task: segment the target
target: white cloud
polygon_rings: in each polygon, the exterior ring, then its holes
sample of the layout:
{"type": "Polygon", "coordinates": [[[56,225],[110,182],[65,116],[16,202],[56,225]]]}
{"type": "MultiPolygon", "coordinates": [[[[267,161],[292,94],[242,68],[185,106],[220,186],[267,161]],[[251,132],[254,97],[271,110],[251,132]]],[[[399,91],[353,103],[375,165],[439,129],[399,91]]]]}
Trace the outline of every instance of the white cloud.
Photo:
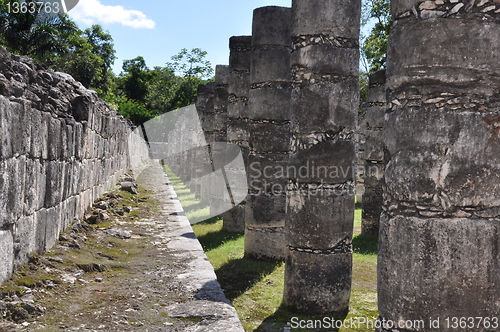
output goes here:
{"type": "Polygon", "coordinates": [[[128,10],[121,6],[110,6],[104,5],[98,0],[80,0],[77,6],[68,13],[74,20],[82,22],[89,25],[97,23],[100,24],[111,24],[118,23],[130,27],[138,29],[151,29],[155,28],[155,22],[147,17],[143,12],[136,10],[128,10]]]}

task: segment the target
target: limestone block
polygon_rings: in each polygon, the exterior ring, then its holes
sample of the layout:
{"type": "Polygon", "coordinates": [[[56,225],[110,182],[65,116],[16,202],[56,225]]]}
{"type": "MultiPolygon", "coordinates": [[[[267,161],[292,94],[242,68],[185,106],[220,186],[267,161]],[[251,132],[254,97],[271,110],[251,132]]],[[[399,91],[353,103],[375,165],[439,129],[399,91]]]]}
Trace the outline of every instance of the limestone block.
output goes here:
{"type": "Polygon", "coordinates": [[[0,158],[5,159],[9,158],[13,156],[12,145],[12,137],[10,133],[12,126],[12,110],[10,102],[2,96],[0,98],[0,151],[0,158]]]}
{"type": "Polygon", "coordinates": [[[280,194],[285,192],[288,180],[293,170],[288,167],[288,154],[270,153],[264,154],[250,154],[247,172],[250,192],[261,192],[271,194],[280,194]]]}
{"type": "Polygon", "coordinates": [[[356,128],[356,123],[357,111],[359,107],[358,94],[359,90],[357,78],[351,78],[339,83],[330,83],[324,82],[320,84],[312,84],[292,91],[292,104],[291,108],[292,128],[292,133],[305,133],[309,134],[318,130],[318,128],[327,128],[333,131],[337,131],[343,128],[356,128]],[[309,115],[312,109],[317,110],[314,116],[309,115]]]}
{"type": "Polygon", "coordinates": [[[252,45],[272,45],[290,48],[291,46],[291,9],[286,7],[271,6],[268,6],[255,9],[253,14],[252,37],[252,45]]]}
{"type": "Polygon", "coordinates": [[[257,151],[260,153],[287,153],[290,148],[290,141],[289,137],[290,127],[289,123],[280,124],[282,125],[267,122],[263,123],[257,123],[253,122],[249,124],[249,146],[251,150],[257,151]]]}
{"type": "Polygon", "coordinates": [[[14,245],[11,231],[0,230],[0,257],[3,257],[0,260],[0,283],[2,283],[8,279],[11,275],[13,270],[14,254],[13,249],[13,245],[14,245]]]}
{"type": "Polygon", "coordinates": [[[340,140],[336,142],[332,141],[324,141],[317,144],[306,150],[296,152],[290,156],[289,168],[294,172],[292,178],[298,179],[299,182],[308,183],[320,183],[331,184],[344,183],[347,181],[354,181],[356,177],[355,161],[356,155],[355,141],[348,141],[340,140]]]}
{"type": "MultiPolygon", "coordinates": [[[[404,320],[425,319],[425,317],[441,317],[441,331],[453,331],[446,328],[443,320],[447,317],[461,316],[466,317],[489,317],[497,315],[499,311],[498,297],[495,295],[500,293],[500,274],[493,272],[499,270],[498,249],[498,237],[500,224],[498,219],[454,219],[420,218],[397,216],[390,219],[382,218],[381,225],[378,274],[379,303],[381,307],[380,316],[387,319],[397,318],[404,320]],[[419,300],[425,296],[425,302],[419,300]],[[475,305],[470,305],[472,298],[475,305]]],[[[489,329],[475,328],[469,329],[463,327],[462,331],[485,331],[489,329]]]]}
{"type": "Polygon", "coordinates": [[[38,206],[38,182],[37,184],[39,166],[40,162],[39,160],[26,159],[26,172],[24,176],[25,182],[24,199],[22,200],[24,203],[24,215],[31,215],[37,210],[38,206]]]}
{"type": "Polygon", "coordinates": [[[42,154],[42,145],[46,142],[46,138],[44,137],[43,132],[42,116],[41,112],[33,108],[30,108],[29,112],[31,120],[30,119],[31,125],[31,132],[30,136],[31,140],[30,149],[30,158],[36,159],[41,158],[42,154]]]}
{"type": "Polygon", "coordinates": [[[404,111],[397,111],[388,114],[387,128],[385,132],[385,141],[392,160],[386,171],[386,180],[389,192],[397,193],[398,199],[410,201],[435,198],[447,210],[462,206],[471,206],[494,207],[500,205],[500,197],[495,193],[500,184],[500,147],[492,138],[491,127],[487,122],[488,117],[479,112],[456,112],[452,110],[435,112],[423,112],[418,109],[408,109],[404,111]],[[406,179],[403,183],[397,179],[406,179]],[[404,126],[398,125],[405,122],[404,126]]]}
{"type": "Polygon", "coordinates": [[[338,36],[357,40],[359,36],[361,5],[361,1],[339,0],[331,1],[295,1],[292,5],[293,9],[292,20],[293,24],[292,31],[292,35],[316,35],[320,33],[332,36],[338,36]]]}
{"type": "Polygon", "coordinates": [[[268,87],[254,88],[249,91],[249,97],[248,118],[252,120],[271,120],[280,122],[290,120],[290,104],[291,86],[283,86],[281,87],[268,87]]]}
{"type": "Polygon", "coordinates": [[[232,36],[229,41],[229,45],[231,52],[229,62],[230,70],[233,74],[235,71],[249,71],[250,63],[251,52],[251,48],[252,36],[232,36]]]}
{"type": "Polygon", "coordinates": [[[33,214],[28,216],[24,216],[18,220],[14,226],[13,231],[13,241],[14,243],[12,247],[16,249],[14,252],[14,268],[20,268],[27,258],[29,254],[36,250],[36,232],[35,215],[33,214]]]}
{"type": "Polygon", "coordinates": [[[229,66],[225,65],[218,65],[216,66],[215,75],[215,84],[218,85],[225,85],[229,84],[230,69],[229,66]]]}
{"type": "Polygon", "coordinates": [[[354,193],[345,190],[337,189],[316,189],[313,187],[308,190],[292,191],[288,193],[287,202],[288,208],[292,213],[287,223],[288,245],[294,247],[317,249],[326,250],[334,248],[347,239],[350,244],[352,234],[352,224],[345,221],[354,219],[354,193]],[[301,222],[301,220],[310,220],[314,222],[307,223],[301,222]]]}
{"type": "Polygon", "coordinates": [[[248,71],[231,72],[229,80],[228,91],[230,99],[229,100],[230,104],[232,102],[231,98],[244,98],[248,99],[250,86],[250,67],[247,68],[248,71]]]}
{"type": "Polygon", "coordinates": [[[222,214],[223,220],[223,230],[228,232],[239,233],[243,233],[245,230],[245,209],[246,203],[243,203],[227,211],[222,214]]]}
{"type": "Polygon", "coordinates": [[[494,94],[499,83],[500,63],[497,58],[500,51],[500,34],[499,23],[495,21],[485,21],[479,16],[474,18],[459,18],[421,21],[417,20],[396,26],[391,36],[388,48],[389,55],[388,64],[388,88],[394,90],[409,83],[413,85],[425,84],[430,81],[459,86],[467,86],[468,93],[474,93],[490,95],[494,94]],[[457,33],[442,34],[442,31],[457,31],[457,33]],[[496,81],[496,85],[490,84],[490,79],[496,81]],[[484,45],[488,45],[488,51],[484,51],[484,45]],[[465,57],[463,49],[468,51],[465,57]],[[488,79],[477,79],[483,77],[488,79]],[[425,49],[421,45],[426,45],[425,49]]]}
{"type": "Polygon", "coordinates": [[[357,49],[349,48],[340,48],[333,45],[325,44],[320,45],[312,45],[301,48],[293,52],[291,59],[291,66],[299,65],[306,68],[314,73],[323,73],[323,75],[331,74],[347,76],[348,77],[357,77],[359,74],[359,52],[357,49]]]}
{"type": "Polygon", "coordinates": [[[291,48],[257,48],[252,51],[251,70],[251,75],[250,79],[253,84],[257,83],[272,82],[291,82],[291,77],[290,62],[291,52],[291,48]]]}
{"type": "Polygon", "coordinates": [[[249,132],[249,125],[247,121],[240,121],[229,118],[228,119],[227,138],[228,142],[241,142],[241,146],[248,146],[249,132]]]}
{"type": "Polygon", "coordinates": [[[373,130],[374,129],[379,129],[383,128],[384,124],[385,109],[388,107],[380,105],[382,106],[372,106],[366,107],[366,127],[373,130]]]}
{"type": "Polygon", "coordinates": [[[48,123],[48,160],[59,160],[61,155],[62,148],[61,141],[61,120],[52,117],[48,123]]]}
{"type": "Polygon", "coordinates": [[[319,315],[325,312],[335,313],[341,315],[347,315],[345,304],[349,302],[350,294],[350,287],[346,287],[345,284],[350,284],[352,275],[352,253],[324,254],[318,254],[307,252],[289,251],[286,258],[285,265],[285,277],[284,302],[285,306],[292,306],[304,314],[315,315],[319,315]]]}
{"type": "Polygon", "coordinates": [[[270,259],[283,260],[285,256],[286,244],[283,228],[276,227],[278,228],[254,229],[245,228],[245,257],[248,257],[260,259],[270,259]]]}
{"type": "MultiPolygon", "coordinates": [[[[247,197],[246,206],[246,222],[245,224],[247,228],[257,228],[264,227],[283,228],[285,225],[285,213],[286,193],[284,189],[281,189],[279,193],[273,195],[270,193],[251,194],[247,197]]],[[[280,230],[283,234],[284,230],[280,230]]]]}

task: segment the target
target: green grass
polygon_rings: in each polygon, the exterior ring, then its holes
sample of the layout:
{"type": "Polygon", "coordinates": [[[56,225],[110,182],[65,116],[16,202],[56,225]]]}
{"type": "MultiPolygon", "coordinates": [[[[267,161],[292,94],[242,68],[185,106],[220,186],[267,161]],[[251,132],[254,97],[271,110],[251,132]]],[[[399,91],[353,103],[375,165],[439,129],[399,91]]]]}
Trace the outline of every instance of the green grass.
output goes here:
{"type": "MultiPolygon", "coordinates": [[[[298,315],[288,311],[282,306],[282,297],[284,286],[284,263],[279,261],[250,259],[244,257],[244,238],[243,234],[225,232],[222,228],[223,222],[221,218],[214,218],[193,225],[193,229],[204,249],[209,260],[214,268],[220,283],[226,295],[232,302],[246,331],[276,332],[283,328],[290,319],[297,316],[307,320],[313,318],[298,315]]],[[[349,313],[346,319],[361,317],[371,318],[378,317],[376,285],[377,237],[360,235],[361,219],[361,211],[358,204],[355,214],[353,244],[353,280],[349,313]]],[[[167,168],[167,173],[174,187],[183,206],[195,206],[199,203],[175,175],[167,168]]],[[[341,328],[339,332],[358,331],[365,332],[374,330],[367,327],[355,326],[351,329],[341,328]]],[[[209,211],[201,209],[196,209],[185,214],[199,216],[208,215],[209,211]]],[[[306,330],[294,329],[293,332],[308,331],[315,331],[311,329],[306,330]]]]}

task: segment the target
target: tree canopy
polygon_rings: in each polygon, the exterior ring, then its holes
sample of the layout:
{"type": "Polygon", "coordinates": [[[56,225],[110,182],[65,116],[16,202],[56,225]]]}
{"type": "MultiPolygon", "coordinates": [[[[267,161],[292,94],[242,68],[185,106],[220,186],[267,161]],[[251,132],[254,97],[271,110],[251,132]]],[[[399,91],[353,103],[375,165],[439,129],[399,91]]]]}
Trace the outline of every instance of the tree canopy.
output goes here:
{"type": "Polygon", "coordinates": [[[366,38],[362,38],[361,49],[363,57],[367,61],[366,68],[367,72],[372,73],[380,69],[385,68],[387,55],[387,45],[389,34],[392,24],[390,0],[364,0],[363,4],[362,21],[362,25],[373,24],[373,26],[369,34],[366,38]]]}

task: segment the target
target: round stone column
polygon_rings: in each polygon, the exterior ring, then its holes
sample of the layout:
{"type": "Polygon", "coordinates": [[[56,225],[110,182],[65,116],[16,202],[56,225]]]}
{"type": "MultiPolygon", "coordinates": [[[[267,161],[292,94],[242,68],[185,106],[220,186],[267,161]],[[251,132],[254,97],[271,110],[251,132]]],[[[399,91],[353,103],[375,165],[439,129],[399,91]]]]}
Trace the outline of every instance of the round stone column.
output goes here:
{"type": "MultiPolygon", "coordinates": [[[[227,122],[227,143],[236,144],[240,146],[245,164],[248,165],[249,147],[248,143],[249,135],[248,108],[249,101],[250,79],[251,36],[232,36],[229,42],[230,49],[229,72],[227,122]]],[[[223,214],[223,229],[230,232],[239,232],[243,233],[245,228],[245,200],[243,202],[223,214]]],[[[228,169],[227,172],[241,172],[241,170],[234,170],[228,169]]]]}
{"type": "Polygon", "coordinates": [[[246,205],[245,246],[245,256],[264,258],[284,259],[286,245],[284,237],[286,193],[287,177],[279,170],[286,169],[289,153],[291,78],[290,66],[291,48],[291,8],[270,6],[255,9],[253,19],[251,73],[251,84],[249,106],[249,143],[250,151],[248,176],[250,190],[246,205]]]}
{"type": "Polygon", "coordinates": [[[291,105],[291,155],[288,169],[289,185],[287,190],[286,235],[287,246],[286,253],[284,304],[293,310],[313,315],[333,314],[341,317],[347,314],[350,295],[352,268],[352,237],[354,213],[355,166],[356,152],[355,136],[359,98],[359,37],[361,0],[294,0],[292,6],[292,75],[293,81],[291,105]]]}
{"type": "Polygon", "coordinates": [[[379,308],[380,318],[389,322],[380,331],[415,331],[409,327],[391,329],[392,322],[407,321],[422,321],[424,325],[417,331],[495,331],[500,327],[491,324],[493,317],[500,317],[500,237],[500,60],[500,6],[497,1],[392,1],[394,24],[389,41],[388,54],[387,82],[389,107],[386,114],[385,138],[387,162],[384,193],[384,215],[381,219],[378,272],[379,308]],[[454,317],[467,319],[474,316],[464,325],[455,325],[454,317]]]}

